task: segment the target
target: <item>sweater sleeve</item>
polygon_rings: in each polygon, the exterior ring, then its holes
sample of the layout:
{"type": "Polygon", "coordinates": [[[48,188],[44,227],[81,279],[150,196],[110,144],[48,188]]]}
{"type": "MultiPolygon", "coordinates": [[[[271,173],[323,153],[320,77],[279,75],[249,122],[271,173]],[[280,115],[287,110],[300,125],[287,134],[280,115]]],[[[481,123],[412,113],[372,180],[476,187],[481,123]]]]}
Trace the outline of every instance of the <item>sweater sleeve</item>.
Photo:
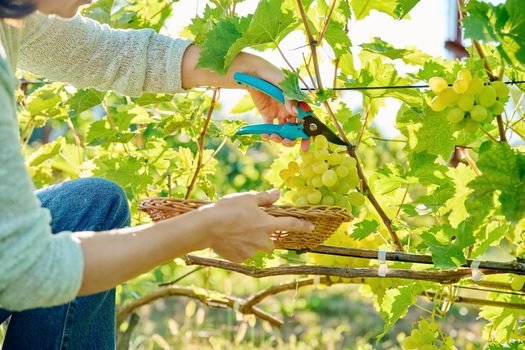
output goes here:
{"type": "Polygon", "coordinates": [[[23,32],[18,65],[22,68],[53,80],[68,82],[77,87],[95,87],[102,90],[114,90],[129,96],[138,96],[144,92],[161,93],[173,93],[182,91],[181,84],[181,66],[183,54],[192,41],[171,38],[161,35],[150,29],[134,30],[124,30],[114,29],[90,19],[80,16],[67,20],[56,17],[35,13],[26,20],[23,32]]]}
{"type": "Polygon", "coordinates": [[[50,225],[50,212],[42,207],[34,192],[34,186],[26,169],[20,145],[16,115],[16,103],[14,99],[14,77],[5,59],[0,58],[0,229],[0,307],[12,311],[19,311],[32,308],[53,306],[63,304],[75,298],[80,288],[83,270],[83,253],[79,242],[69,231],[52,235],[50,225]]]}

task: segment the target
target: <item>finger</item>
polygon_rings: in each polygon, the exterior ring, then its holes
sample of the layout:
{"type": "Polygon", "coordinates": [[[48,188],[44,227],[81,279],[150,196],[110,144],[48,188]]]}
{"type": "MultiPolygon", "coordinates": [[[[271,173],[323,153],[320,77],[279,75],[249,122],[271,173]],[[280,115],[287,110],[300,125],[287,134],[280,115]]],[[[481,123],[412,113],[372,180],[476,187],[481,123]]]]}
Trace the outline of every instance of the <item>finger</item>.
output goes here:
{"type": "Polygon", "coordinates": [[[274,217],[275,230],[283,231],[306,232],[312,232],[315,230],[315,226],[311,222],[292,217],[274,217]]]}
{"type": "Polygon", "coordinates": [[[254,194],[254,198],[258,206],[266,206],[270,205],[279,199],[280,195],[280,191],[277,189],[272,189],[272,190],[260,192],[254,194]]]}
{"type": "Polygon", "coordinates": [[[260,235],[259,234],[259,239],[252,242],[257,249],[268,253],[271,253],[275,248],[274,242],[271,240],[271,236],[265,233],[260,235]]]}
{"type": "Polygon", "coordinates": [[[283,140],[283,138],[276,134],[272,134],[270,137],[271,140],[275,142],[282,142],[283,140]]]}
{"type": "Polygon", "coordinates": [[[299,103],[295,100],[291,100],[287,99],[285,101],[285,108],[288,114],[292,116],[296,116],[298,113],[297,104],[299,103]]]}
{"type": "Polygon", "coordinates": [[[292,147],[296,145],[296,140],[292,140],[287,138],[284,138],[282,144],[283,142],[283,145],[288,147],[292,147]]]}
{"type": "Polygon", "coordinates": [[[262,134],[260,135],[263,140],[268,141],[270,140],[270,135],[268,134],[262,134]]]}
{"type": "Polygon", "coordinates": [[[309,148],[311,141],[310,139],[302,139],[301,142],[301,149],[303,152],[307,152],[309,148]]]}

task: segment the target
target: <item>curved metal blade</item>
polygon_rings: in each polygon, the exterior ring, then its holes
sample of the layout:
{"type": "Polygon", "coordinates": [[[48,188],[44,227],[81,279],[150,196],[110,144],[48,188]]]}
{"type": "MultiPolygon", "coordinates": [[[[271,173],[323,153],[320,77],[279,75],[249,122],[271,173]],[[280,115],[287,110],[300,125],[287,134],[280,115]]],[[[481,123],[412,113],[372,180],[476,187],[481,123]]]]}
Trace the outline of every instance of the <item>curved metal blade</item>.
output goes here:
{"type": "Polygon", "coordinates": [[[304,118],[303,126],[306,134],[310,136],[324,135],[329,142],[339,145],[348,146],[348,144],[341,139],[333,132],[323,123],[318,119],[312,116],[309,116],[304,118]]]}

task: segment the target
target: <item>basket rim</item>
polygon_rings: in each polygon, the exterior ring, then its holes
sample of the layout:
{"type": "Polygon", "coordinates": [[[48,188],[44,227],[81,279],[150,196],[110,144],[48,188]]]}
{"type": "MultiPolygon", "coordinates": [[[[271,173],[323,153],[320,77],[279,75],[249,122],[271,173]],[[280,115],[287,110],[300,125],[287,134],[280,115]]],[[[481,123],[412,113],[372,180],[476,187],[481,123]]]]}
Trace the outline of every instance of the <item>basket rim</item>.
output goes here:
{"type": "MultiPolygon", "coordinates": [[[[344,221],[351,221],[355,217],[346,209],[338,206],[316,205],[301,206],[285,205],[270,205],[271,206],[260,207],[267,212],[271,212],[282,215],[297,213],[304,217],[318,217],[322,216],[327,217],[332,217],[335,215],[345,216],[346,217],[344,221]]],[[[165,197],[151,197],[141,200],[138,209],[144,211],[155,209],[169,209],[173,208],[168,203],[191,203],[201,206],[214,203],[214,202],[206,200],[173,198],[165,197]],[[157,202],[163,202],[169,205],[165,205],[157,202]],[[159,204],[151,204],[156,202],[159,204]]]]}

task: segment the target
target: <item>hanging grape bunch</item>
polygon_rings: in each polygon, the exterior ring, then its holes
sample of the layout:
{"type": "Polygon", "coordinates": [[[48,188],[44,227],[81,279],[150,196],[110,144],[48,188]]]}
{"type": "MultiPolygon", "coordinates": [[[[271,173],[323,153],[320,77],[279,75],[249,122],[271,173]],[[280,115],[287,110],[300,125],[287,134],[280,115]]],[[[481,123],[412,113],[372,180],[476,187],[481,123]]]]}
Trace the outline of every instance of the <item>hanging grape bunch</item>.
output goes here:
{"type": "Polygon", "coordinates": [[[491,122],[495,116],[500,115],[504,110],[504,105],[508,100],[509,89],[503,81],[494,81],[486,84],[479,78],[473,77],[470,71],[466,69],[461,69],[458,73],[456,79],[450,88],[445,79],[440,77],[434,77],[429,80],[429,86],[435,95],[430,104],[431,109],[436,112],[446,111],[448,121],[454,125],[456,130],[464,130],[471,133],[476,132],[481,124],[491,122]]]}
{"type": "Polygon", "coordinates": [[[364,202],[364,196],[355,190],[359,183],[359,178],[356,167],[356,160],[343,153],[331,150],[327,140],[323,135],[319,135],[315,139],[311,150],[302,154],[296,161],[291,161],[286,169],[281,170],[279,175],[289,190],[285,195],[286,200],[298,206],[315,205],[319,204],[331,206],[337,206],[351,210],[351,206],[361,206],[364,202]]]}
{"type": "Polygon", "coordinates": [[[417,325],[418,327],[413,329],[410,335],[404,339],[402,343],[403,349],[412,350],[410,349],[425,350],[456,350],[453,339],[449,336],[447,336],[440,332],[437,324],[432,321],[430,322],[426,320],[420,320],[417,325]]]}

